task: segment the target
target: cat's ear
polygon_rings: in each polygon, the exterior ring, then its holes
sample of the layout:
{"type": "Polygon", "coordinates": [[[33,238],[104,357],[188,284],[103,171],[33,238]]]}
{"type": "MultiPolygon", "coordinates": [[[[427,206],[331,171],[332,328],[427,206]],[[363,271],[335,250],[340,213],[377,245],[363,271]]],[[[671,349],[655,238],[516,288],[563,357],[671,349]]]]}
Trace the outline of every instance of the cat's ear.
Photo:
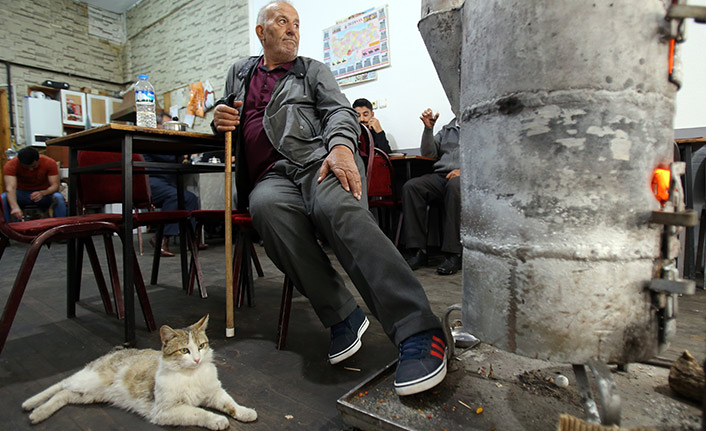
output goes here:
{"type": "Polygon", "coordinates": [[[209,314],[207,314],[192,326],[195,330],[199,330],[204,331],[207,329],[207,326],[209,318],[209,314]]]}
{"type": "Polygon", "coordinates": [[[163,325],[160,329],[160,335],[163,346],[165,344],[172,339],[177,336],[177,332],[167,325],[163,325]]]}

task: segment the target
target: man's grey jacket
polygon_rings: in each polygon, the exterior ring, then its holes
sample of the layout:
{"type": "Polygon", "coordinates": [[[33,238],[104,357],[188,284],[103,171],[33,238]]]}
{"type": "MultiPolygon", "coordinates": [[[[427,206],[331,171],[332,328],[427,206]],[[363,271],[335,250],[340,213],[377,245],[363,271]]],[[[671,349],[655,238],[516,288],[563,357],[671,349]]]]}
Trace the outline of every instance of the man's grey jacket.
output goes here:
{"type": "MultiPolygon", "coordinates": [[[[355,153],[360,132],[357,116],[339,87],[329,68],[322,63],[306,57],[297,57],[289,71],[277,81],[271,99],[266,108],[263,123],[264,130],[273,146],[282,156],[298,166],[305,167],[313,163],[322,162],[332,148],[337,145],[345,145],[355,153]]],[[[231,66],[227,74],[225,92],[227,96],[219,100],[217,104],[226,103],[229,107],[236,101],[245,101],[251,77],[261,57],[250,57],[238,61],[231,66]]],[[[237,127],[234,138],[238,197],[238,209],[245,209],[248,195],[253,185],[249,183],[247,168],[243,164],[243,134],[242,127],[237,127]]]]}

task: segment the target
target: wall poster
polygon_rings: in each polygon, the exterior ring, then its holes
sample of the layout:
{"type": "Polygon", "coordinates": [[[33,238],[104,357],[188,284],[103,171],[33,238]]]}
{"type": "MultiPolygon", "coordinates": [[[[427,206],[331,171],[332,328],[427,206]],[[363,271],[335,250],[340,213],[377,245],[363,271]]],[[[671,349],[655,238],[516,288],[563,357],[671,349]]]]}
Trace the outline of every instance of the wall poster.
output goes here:
{"type": "Polygon", "coordinates": [[[336,79],[340,79],[365,72],[382,68],[390,65],[390,60],[388,30],[388,11],[387,6],[372,8],[341,21],[334,25],[323,30],[324,58],[324,63],[330,67],[336,79]]]}

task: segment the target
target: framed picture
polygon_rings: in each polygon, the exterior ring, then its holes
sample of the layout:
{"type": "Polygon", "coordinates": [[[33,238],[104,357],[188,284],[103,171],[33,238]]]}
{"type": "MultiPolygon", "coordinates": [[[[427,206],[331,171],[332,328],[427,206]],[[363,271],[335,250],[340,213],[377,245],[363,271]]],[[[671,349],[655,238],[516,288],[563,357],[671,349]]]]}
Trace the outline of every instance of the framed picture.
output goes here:
{"type": "Polygon", "coordinates": [[[85,126],[86,122],[86,93],[67,90],[61,90],[61,102],[63,123],[68,125],[85,126]]]}
{"type": "Polygon", "coordinates": [[[108,97],[91,94],[86,94],[88,110],[88,118],[91,126],[96,127],[104,125],[108,123],[110,118],[108,97]]]}

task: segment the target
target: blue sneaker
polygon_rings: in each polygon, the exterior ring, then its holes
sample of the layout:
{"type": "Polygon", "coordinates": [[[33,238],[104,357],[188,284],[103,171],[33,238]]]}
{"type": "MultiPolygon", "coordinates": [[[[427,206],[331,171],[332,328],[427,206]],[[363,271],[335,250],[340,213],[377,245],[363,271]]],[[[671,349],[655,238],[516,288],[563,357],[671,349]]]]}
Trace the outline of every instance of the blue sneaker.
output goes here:
{"type": "Polygon", "coordinates": [[[342,361],[352,356],[359,350],[362,345],[361,338],[363,334],[367,329],[369,325],[369,321],[362,309],[358,306],[345,320],[332,326],[331,329],[331,343],[328,355],[329,362],[333,365],[342,361]]]}
{"type": "Polygon", "coordinates": [[[446,360],[446,345],[444,333],[439,328],[418,333],[405,339],[399,346],[400,351],[394,384],[397,394],[403,396],[414,394],[425,391],[437,385],[443,381],[447,373],[446,360]]]}

